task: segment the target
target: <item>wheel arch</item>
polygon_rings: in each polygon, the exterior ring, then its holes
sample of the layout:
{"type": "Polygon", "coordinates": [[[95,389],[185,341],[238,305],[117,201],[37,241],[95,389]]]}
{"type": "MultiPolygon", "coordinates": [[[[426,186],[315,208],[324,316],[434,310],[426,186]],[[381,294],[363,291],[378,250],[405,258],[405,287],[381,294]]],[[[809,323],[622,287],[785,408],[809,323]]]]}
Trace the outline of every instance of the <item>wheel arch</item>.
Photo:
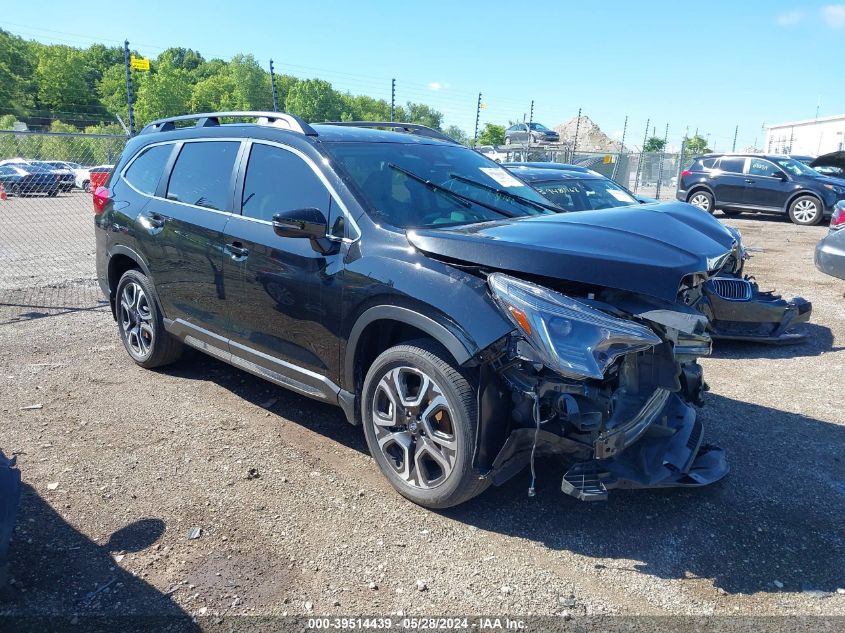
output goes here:
{"type": "Polygon", "coordinates": [[[116,320],[116,300],[115,293],[121,277],[127,270],[138,269],[151,280],[154,299],[159,310],[163,314],[153,279],[148,266],[144,259],[137,252],[126,246],[121,244],[112,246],[109,253],[107,272],[110,305],[113,316],[116,320]]]}
{"type": "MultiPolygon", "coordinates": [[[[351,330],[347,342],[344,364],[343,386],[355,393],[367,369],[376,356],[387,348],[400,342],[424,337],[433,339],[443,346],[458,365],[463,365],[479,352],[477,345],[455,325],[426,315],[419,310],[407,307],[394,305],[377,305],[367,309],[359,316],[351,330]]],[[[437,311],[429,310],[430,314],[437,311]]]]}
{"type": "Polygon", "coordinates": [[[715,205],[716,201],[716,197],[714,191],[708,184],[704,183],[697,183],[692,185],[688,191],[686,198],[686,201],[689,202],[690,198],[696,193],[702,190],[706,191],[713,199],[715,205]]]}
{"type": "Polygon", "coordinates": [[[811,190],[804,189],[800,189],[789,196],[783,208],[784,213],[788,214],[791,206],[797,198],[805,196],[811,197],[817,200],[821,206],[822,216],[824,216],[825,206],[824,200],[822,198],[819,194],[811,190]]]}

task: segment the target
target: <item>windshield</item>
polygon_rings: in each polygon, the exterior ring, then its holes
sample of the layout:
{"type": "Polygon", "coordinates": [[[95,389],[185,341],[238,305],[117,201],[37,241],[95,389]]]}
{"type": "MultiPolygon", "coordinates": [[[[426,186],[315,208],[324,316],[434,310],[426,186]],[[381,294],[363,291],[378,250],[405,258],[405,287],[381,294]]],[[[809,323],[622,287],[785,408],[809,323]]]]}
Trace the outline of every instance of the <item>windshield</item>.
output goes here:
{"type": "Polygon", "coordinates": [[[789,158],[783,159],[776,159],[773,161],[790,174],[798,176],[819,176],[819,173],[813,169],[796,160],[789,158]]]}
{"type": "Polygon", "coordinates": [[[551,212],[537,208],[535,204],[548,204],[545,199],[496,163],[464,146],[415,143],[381,143],[327,142],[322,145],[335,160],[341,172],[360,196],[373,220],[401,228],[417,228],[466,224],[500,219],[510,216],[536,215],[551,212]],[[496,193],[495,188],[507,193],[496,193]],[[527,198],[521,202],[515,197],[527,198]]]}
{"type": "Polygon", "coordinates": [[[541,124],[537,123],[531,123],[530,126],[532,130],[546,131],[550,130],[548,128],[541,124]]]}
{"type": "Polygon", "coordinates": [[[572,179],[535,183],[534,187],[548,199],[567,211],[580,211],[637,205],[638,201],[622,188],[611,180],[603,178],[587,178],[583,179],[572,179]]]}

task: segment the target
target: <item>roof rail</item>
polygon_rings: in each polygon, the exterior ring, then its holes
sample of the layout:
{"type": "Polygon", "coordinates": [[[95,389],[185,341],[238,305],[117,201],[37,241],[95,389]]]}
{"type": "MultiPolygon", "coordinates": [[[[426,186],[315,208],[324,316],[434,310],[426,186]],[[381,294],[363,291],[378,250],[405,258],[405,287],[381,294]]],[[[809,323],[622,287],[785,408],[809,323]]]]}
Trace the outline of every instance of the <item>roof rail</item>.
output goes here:
{"type": "Polygon", "coordinates": [[[195,127],[207,127],[220,126],[220,118],[250,118],[255,119],[255,124],[282,128],[310,136],[317,136],[317,132],[307,123],[302,119],[294,115],[279,112],[261,111],[229,111],[223,112],[202,113],[170,117],[154,121],[148,124],[141,130],[141,134],[176,130],[175,122],[196,120],[195,127]]]}
{"type": "Polygon", "coordinates": [[[459,142],[445,134],[430,127],[419,124],[395,122],[355,121],[342,121],[338,122],[330,122],[322,123],[322,125],[329,125],[368,128],[378,129],[382,128],[435,139],[445,141],[456,144],[460,144],[459,142]]]}

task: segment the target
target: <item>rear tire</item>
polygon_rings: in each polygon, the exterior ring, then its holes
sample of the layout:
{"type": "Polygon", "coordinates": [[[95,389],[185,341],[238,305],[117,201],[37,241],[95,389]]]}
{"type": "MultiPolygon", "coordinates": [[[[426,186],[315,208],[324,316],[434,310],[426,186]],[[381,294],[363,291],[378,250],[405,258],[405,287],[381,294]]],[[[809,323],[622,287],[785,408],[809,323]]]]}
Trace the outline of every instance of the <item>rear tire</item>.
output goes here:
{"type": "Polygon", "coordinates": [[[812,196],[806,195],[802,195],[797,198],[790,204],[788,213],[792,222],[798,225],[809,226],[816,225],[822,220],[823,214],[822,206],[819,200],[812,196]]]}
{"type": "Polygon", "coordinates": [[[182,355],[183,343],[165,330],[162,316],[155,301],[151,283],[140,270],[133,269],[124,273],[118,284],[115,296],[118,327],[121,339],[128,354],[138,365],[149,369],[166,365],[174,362],[182,355]]]}
{"type": "Polygon", "coordinates": [[[9,190],[9,192],[13,195],[17,197],[21,197],[22,195],[22,190],[20,184],[13,184],[9,190]]]}
{"type": "Polygon", "coordinates": [[[465,376],[448,359],[448,354],[440,345],[428,340],[417,340],[390,348],[377,357],[367,372],[362,391],[361,408],[365,435],[370,451],[383,474],[397,491],[411,501],[427,508],[439,509],[461,504],[484,491],[491,482],[479,478],[479,473],[472,465],[477,422],[476,390],[465,376]]]}
{"type": "Polygon", "coordinates": [[[715,210],[715,202],[713,197],[707,190],[696,190],[688,196],[687,202],[709,213],[713,214],[715,210]]]}

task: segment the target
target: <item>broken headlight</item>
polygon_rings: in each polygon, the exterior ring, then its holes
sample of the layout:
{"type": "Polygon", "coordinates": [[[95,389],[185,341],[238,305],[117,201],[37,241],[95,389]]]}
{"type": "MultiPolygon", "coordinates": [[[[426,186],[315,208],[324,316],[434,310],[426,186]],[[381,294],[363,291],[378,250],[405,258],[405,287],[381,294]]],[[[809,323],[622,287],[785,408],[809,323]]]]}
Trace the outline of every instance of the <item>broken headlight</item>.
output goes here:
{"type": "Polygon", "coordinates": [[[581,378],[587,377],[601,379],[609,366],[621,355],[644,350],[661,343],[661,339],[649,328],[634,322],[613,317],[558,292],[500,273],[492,273],[487,279],[495,301],[531,344],[544,365],[566,376],[581,378]]]}

